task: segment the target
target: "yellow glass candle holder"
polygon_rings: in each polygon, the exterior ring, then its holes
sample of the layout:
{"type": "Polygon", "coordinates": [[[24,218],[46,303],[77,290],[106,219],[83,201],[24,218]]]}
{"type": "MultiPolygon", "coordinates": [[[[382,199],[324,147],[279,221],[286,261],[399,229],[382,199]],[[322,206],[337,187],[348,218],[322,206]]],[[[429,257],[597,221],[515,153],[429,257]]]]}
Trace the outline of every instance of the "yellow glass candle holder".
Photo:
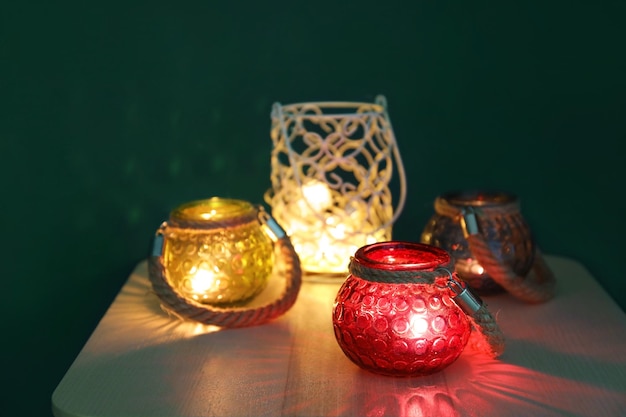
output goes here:
{"type": "Polygon", "coordinates": [[[245,302],[261,292],[266,286],[274,264],[273,242],[262,229],[257,217],[257,210],[252,204],[240,200],[216,198],[185,203],[171,212],[168,224],[161,228],[164,237],[163,258],[164,264],[172,284],[182,294],[199,302],[220,305],[245,302]]]}
{"type": "Polygon", "coordinates": [[[295,301],[300,285],[300,270],[298,257],[284,231],[261,207],[242,200],[213,197],[209,199],[193,201],[175,208],[170,214],[168,221],[162,223],[155,236],[153,255],[150,259],[150,277],[153,287],[167,309],[175,311],[179,315],[205,323],[226,326],[239,326],[255,324],[286,312],[295,301]],[[281,271],[287,274],[286,290],[273,303],[257,308],[244,307],[267,287],[272,274],[276,272],[276,252],[281,255],[282,264],[281,271]]]}

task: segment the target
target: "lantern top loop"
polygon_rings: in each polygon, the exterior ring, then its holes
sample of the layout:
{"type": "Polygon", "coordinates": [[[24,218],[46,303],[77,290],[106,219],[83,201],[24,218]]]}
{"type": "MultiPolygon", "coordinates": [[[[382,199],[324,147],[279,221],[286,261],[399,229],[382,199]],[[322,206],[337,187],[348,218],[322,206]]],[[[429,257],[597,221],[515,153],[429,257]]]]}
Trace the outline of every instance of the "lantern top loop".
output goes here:
{"type": "Polygon", "coordinates": [[[281,118],[285,115],[296,115],[301,118],[323,118],[330,119],[352,117],[360,117],[364,115],[376,115],[382,113],[386,108],[386,101],[372,103],[366,102],[327,101],[323,102],[307,102],[284,104],[276,101],[273,105],[271,117],[281,118]]]}
{"type": "Polygon", "coordinates": [[[387,100],[385,96],[381,94],[380,94],[376,96],[375,101],[376,103],[386,110],[387,108],[387,100]]]}

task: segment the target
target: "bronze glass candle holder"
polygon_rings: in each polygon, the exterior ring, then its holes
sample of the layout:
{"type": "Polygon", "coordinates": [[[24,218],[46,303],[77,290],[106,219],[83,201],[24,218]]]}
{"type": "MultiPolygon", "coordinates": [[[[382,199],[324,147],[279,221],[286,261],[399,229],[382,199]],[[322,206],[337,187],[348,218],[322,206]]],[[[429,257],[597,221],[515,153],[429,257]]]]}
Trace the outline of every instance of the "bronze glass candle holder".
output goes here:
{"type": "Polygon", "coordinates": [[[460,278],[479,294],[486,295],[507,291],[527,302],[545,302],[554,295],[554,277],[542,258],[534,239],[529,226],[521,213],[518,196],[506,192],[462,191],[442,194],[435,199],[434,206],[435,211],[422,232],[421,242],[443,248],[451,254],[455,260],[455,269],[460,278]]]}

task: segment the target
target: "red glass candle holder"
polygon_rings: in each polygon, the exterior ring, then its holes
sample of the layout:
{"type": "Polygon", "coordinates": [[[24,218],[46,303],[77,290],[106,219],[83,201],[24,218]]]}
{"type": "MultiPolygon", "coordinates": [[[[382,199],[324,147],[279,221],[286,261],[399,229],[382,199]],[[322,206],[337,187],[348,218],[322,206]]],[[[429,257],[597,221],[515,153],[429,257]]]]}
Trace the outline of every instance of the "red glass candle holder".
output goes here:
{"type": "Polygon", "coordinates": [[[447,251],[434,246],[418,243],[393,241],[376,243],[361,247],[352,259],[350,265],[350,274],[339,289],[333,308],[333,324],[336,340],[347,357],[361,368],[380,374],[395,376],[416,376],[427,375],[441,370],[453,363],[460,355],[468,341],[470,334],[470,325],[467,315],[453,300],[455,293],[449,285],[453,268],[452,260],[447,251]]]}

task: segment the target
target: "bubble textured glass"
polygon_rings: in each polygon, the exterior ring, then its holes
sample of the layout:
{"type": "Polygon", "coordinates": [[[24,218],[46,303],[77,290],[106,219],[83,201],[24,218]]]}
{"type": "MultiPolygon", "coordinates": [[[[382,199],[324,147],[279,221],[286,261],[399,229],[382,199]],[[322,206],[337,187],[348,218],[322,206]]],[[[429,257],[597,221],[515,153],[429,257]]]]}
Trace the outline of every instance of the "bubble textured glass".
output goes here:
{"type": "Polygon", "coordinates": [[[470,326],[467,316],[452,299],[452,294],[446,284],[449,274],[444,270],[436,270],[451,263],[450,257],[444,250],[428,245],[405,242],[381,242],[359,248],[351,262],[351,273],[342,285],[336,297],[333,312],[333,324],[336,340],[347,357],[358,366],[376,373],[394,376],[415,376],[426,375],[442,370],[456,360],[466,346],[470,333],[470,326]],[[416,283],[405,282],[401,283],[376,282],[378,273],[387,274],[395,272],[414,273],[416,283]],[[353,264],[359,265],[361,271],[367,271],[368,278],[356,276],[353,264]],[[422,272],[427,272],[430,279],[419,279],[422,272]]]}
{"type": "Polygon", "coordinates": [[[248,202],[232,199],[213,198],[191,202],[179,207],[172,212],[164,232],[163,261],[172,285],[183,295],[202,303],[220,305],[229,305],[246,302],[260,293],[267,285],[274,263],[274,253],[272,240],[260,227],[255,207],[248,202]]]}
{"type": "Polygon", "coordinates": [[[507,266],[516,274],[523,277],[527,275],[534,262],[535,244],[531,231],[520,211],[519,199],[514,195],[504,192],[464,191],[446,193],[437,197],[434,203],[435,211],[422,231],[421,242],[443,248],[451,254],[456,261],[455,271],[473,289],[479,294],[485,295],[502,292],[503,288],[488,274],[472,252],[465,235],[462,222],[462,215],[471,209],[478,213],[477,219],[478,225],[494,257],[499,263],[507,266]]]}

